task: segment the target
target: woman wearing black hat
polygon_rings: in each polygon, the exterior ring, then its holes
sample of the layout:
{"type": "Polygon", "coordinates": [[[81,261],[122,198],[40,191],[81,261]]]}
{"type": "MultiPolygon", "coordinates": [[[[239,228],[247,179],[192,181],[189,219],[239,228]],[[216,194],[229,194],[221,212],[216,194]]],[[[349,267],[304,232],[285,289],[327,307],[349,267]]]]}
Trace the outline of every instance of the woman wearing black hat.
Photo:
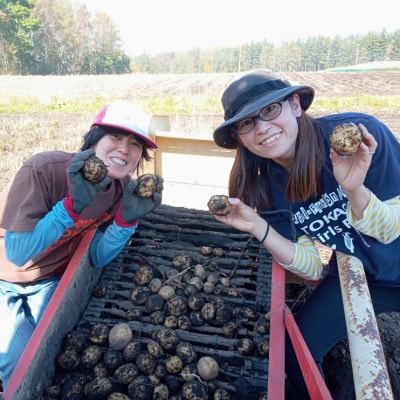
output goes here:
{"type": "MultiPolygon", "coordinates": [[[[218,220],[255,236],[285,269],[307,280],[317,280],[321,278],[322,265],[315,241],[331,248],[359,258],[364,266],[376,315],[385,311],[400,311],[400,157],[400,144],[391,131],[381,122],[369,115],[351,112],[312,118],[306,112],[313,100],[314,90],[308,86],[293,86],[265,69],[244,74],[228,86],[221,98],[226,120],[214,132],[214,141],[221,147],[237,150],[229,181],[229,193],[232,210],[227,216],[215,216],[218,220]],[[354,155],[341,156],[330,147],[330,135],[333,129],[340,124],[356,124],[362,133],[362,142],[354,155]]],[[[347,335],[335,253],[329,261],[328,273],[296,315],[298,325],[317,365],[321,366],[324,356],[336,343],[347,335]]],[[[287,341],[287,375],[300,398],[309,398],[291,343],[287,341]]]]}
{"type": "Polygon", "coordinates": [[[96,231],[89,248],[90,261],[97,268],[101,268],[118,255],[137,227],[139,220],[161,203],[162,180],[161,176],[154,197],[143,198],[136,194],[138,179],[130,179],[133,172],[139,173],[145,161],[150,160],[149,150],[158,147],[149,137],[151,117],[134,104],[126,101],[117,101],[105,107],[95,118],[85,137],[81,152],[73,153],[50,151],[36,154],[25,162],[12,181],[0,195],[0,319],[2,326],[0,337],[0,378],[5,388],[20,357],[47,305],[63,273],[85,233],[89,231],[96,231]],[[87,180],[82,172],[86,160],[95,154],[106,164],[107,170],[98,183],[87,180]]]}

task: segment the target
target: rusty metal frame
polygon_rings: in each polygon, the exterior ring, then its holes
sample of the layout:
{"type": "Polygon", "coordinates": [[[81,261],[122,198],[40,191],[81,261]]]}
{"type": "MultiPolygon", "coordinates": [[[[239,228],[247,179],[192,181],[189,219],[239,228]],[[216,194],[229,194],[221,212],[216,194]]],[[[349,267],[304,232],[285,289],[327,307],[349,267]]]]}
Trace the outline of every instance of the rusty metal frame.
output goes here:
{"type": "Polygon", "coordinates": [[[340,252],[336,252],[347,329],[356,396],[356,400],[372,400],[376,399],[385,400],[393,400],[393,395],[377,323],[363,266],[362,262],[358,258],[340,252]]]}

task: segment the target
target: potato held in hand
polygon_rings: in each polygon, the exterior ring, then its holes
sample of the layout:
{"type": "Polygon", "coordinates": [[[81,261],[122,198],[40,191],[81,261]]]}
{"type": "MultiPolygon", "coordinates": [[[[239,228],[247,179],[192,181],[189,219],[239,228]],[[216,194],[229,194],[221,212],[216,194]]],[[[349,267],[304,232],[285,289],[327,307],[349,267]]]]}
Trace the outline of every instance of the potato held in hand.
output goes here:
{"type": "Polygon", "coordinates": [[[157,185],[159,184],[161,177],[157,174],[145,174],[138,177],[138,184],[136,189],[135,192],[136,193],[141,197],[147,198],[148,197],[152,197],[157,190],[157,185]]]}
{"type": "Polygon", "coordinates": [[[231,204],[229,203],[228,196],[224,195],[214,195],[212,196],[211,196],[207,204],[208,207],[211,212],[216,215],[224,216],[228,215],[231,211],[231,204]]]}
{"type": "Polygon", "coordinates": [[[108,171],[107,167],[101,159],[93,155],[86,160],[83,167],[83,174],[85,178],[89,181],[94,183],[98,183],[102,181],[107,175],[108,171]]]}
{"type": "Polygon", "coordinates": [[[330,136],[330,143],[332,148],[338,153],[345,156],[351,155],[355,153],[358,149],[362,141],[362,134],[359,128],[355,125],[350,123],[345,123],[347,124],[342,124],[335,127],[330,136]]]}

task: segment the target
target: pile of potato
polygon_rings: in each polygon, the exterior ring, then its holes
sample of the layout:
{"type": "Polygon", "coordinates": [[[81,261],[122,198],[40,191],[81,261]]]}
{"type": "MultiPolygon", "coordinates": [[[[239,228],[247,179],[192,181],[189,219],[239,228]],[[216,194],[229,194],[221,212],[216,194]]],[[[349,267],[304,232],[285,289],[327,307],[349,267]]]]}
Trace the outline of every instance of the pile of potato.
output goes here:
{"type": "MultiPolygon", "coordinates": [[[[202,254],[214,257],[204,265],[199,264],[193,265],[191,258],[185,254],[178,255],[173,260],[167,274],[163,274],[148,265],[138,267],[133,275],[134,287],[129,295],[133,306],[125,312],[125,321],[120,321],[111,326],[99,321],[92,325],[89,332],[74,330],[68,333],[64,339],[63,348],[56,361],[59,371],[52,385],[46,388],[41,399],[95,399],[120,400],[131,399],[160,400],[164,399],[173,400],[183,399],[198,400],[232,400],[237,398],[234,392],[218,386],[218,378],[220,374],[219,358],[204,354],[199,354],[191,343],[180,338],[180,330],[188,331],[206,325],[219,328],[227,338],[232,340],[233,350],[242,356],[256,355],[262,357],[268,356],[269,314],[261,314],[250,308],[233,306],[228,297],[236,297],[240,294],[232,287],[229,278],[219,271],[217,263],[212,260],[223,255],[223,250],[204,245],[200,250],[202,254]],[[141,320],[143,316],[150,318],[150,322],[158,327],[147,337],[136,338],[128,321],[141,320]],[[257,342],[248,336],[241,338],[239,334],[241,320],[251,321],[257,332],[257,342]],[[223,291],[227,296],[217,296],[223,291]]],[[[106,291],[99,287],[94,291],[97,296],[106,296],[106,291]]]]}

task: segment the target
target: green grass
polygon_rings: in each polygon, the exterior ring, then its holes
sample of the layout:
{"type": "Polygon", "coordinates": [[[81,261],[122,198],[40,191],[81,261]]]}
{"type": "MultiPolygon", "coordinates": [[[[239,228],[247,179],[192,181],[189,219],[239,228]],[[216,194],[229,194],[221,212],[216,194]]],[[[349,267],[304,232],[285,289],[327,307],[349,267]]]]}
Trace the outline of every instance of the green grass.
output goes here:
{"type": "MultiPolygon", "coordinates": [[[[42,102],[37,98],[29,97],[20,98],[3,96],[0,101],[0,113],[48,113],[54,111],[68,113],[89,113],[93,114],[106,104],[115,100],[114,98],[99,97],[88,100],[80,99],[69,100],[53,97],[50,102],[46,103],[42,102]]],[[[175,96],[169,95],[165,96],[155,97],[151,96],[138,98],[137,100],[144,109],[155,114],[185,115],[190,114],[222,114],[221,106],[219,97],[210,95],[198,96],[175,96]]],[[[314,100],[312,108],[316,111],[324,111],[339,112],[343,110],[395,110],[400,111],[400,96],[388,96],[380,97],[363,95],[355,93],[352,97],[340,97],[318,98],[314,100]]]]}

